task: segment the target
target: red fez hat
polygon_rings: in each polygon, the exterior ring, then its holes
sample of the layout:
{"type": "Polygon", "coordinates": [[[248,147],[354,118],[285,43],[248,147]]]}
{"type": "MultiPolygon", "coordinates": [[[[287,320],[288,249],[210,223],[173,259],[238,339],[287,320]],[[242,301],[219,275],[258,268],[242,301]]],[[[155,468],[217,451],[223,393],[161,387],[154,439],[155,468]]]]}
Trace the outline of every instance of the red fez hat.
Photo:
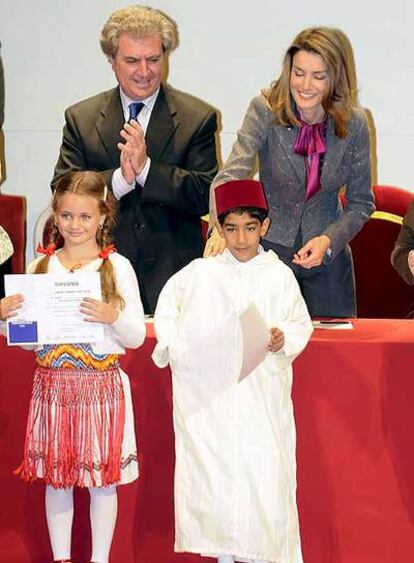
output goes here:
{"type": "Polygon", "coordinates": [[[259,181],[248,179],[243,180],[235,180],[229,181],[220,185],[215,188],[214,192],[216,204],[217,216],[231,209],[246,207],[254,207],[268,210],[268,207],[265,196],[263,186],[259,181]]]}

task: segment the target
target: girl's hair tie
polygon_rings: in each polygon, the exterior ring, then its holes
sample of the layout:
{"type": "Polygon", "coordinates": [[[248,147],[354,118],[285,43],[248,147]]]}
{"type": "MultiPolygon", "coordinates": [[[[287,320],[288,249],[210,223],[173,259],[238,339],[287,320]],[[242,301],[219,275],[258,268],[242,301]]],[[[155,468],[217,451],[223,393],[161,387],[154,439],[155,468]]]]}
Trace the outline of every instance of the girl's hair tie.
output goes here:
{"type": "Polygon", "coordinates": [[[105,247],[99,252],[98,256],[103,259],[107,259],[110,253],[117,252],[117,250],[114,244],[110,244],[105,247]]]}
{"type": "Polygon", "coordinates": [[[36,249],[36,251],[38,254],[42,254],[50,256],[54,254],[56,249],[56,244],[54,243],[49,244],[47,247],[44,247],[39,243],[36,249]]]}

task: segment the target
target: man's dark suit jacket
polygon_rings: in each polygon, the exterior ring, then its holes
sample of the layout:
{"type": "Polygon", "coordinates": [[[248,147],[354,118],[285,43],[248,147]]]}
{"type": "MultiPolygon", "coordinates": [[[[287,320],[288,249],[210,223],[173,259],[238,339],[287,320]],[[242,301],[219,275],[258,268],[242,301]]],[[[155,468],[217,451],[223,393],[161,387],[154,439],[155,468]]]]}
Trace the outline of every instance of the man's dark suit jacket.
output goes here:
{"type": "MultiPolygon", "coordinates": [[[[4,120],[4,109],[5,95],[4,74],[3,64],[2,59],[0,54],[0,128],[2,128],[4,120]]],[[[1,43],[0,46],[1,48],[1,43]]]]}
{"type": "MultiPolygon", "coordinates": [[[[139,186],[119,200],[115,241],[118,251],[130,260],[138,276],[144,308],[148,312],[153,312],[160,291],[170,276],[202,253],[203,244],[200,226],[200,217],[208,212],[210,184],[217,171],[215,135],[217,126],[217,118],[215,110],[203,101],[167,86],[162,85],[151,115],[146,134],[147,152],[152,161],[144,188],[139,186]]],[[[52,187],[61,176],[71,170],[90,170],[103,172],[110,188],[113,173],[120,164],[120,152],[117,146],[124,123],[124,117],[118,87],[78,103],[66,110],[62,144],[52,183],[52,187]]]]}
{"type": "Polygon", "coordinates": [[[410,204],[410,205],[405,216],[404,217],[402,226],[391,256],[391,261],[393,266],[403,279],[410,285],[414,285],[414,276],[408,264],[408,256],[410,251],[414,249],[414,202],[410,204]]]}

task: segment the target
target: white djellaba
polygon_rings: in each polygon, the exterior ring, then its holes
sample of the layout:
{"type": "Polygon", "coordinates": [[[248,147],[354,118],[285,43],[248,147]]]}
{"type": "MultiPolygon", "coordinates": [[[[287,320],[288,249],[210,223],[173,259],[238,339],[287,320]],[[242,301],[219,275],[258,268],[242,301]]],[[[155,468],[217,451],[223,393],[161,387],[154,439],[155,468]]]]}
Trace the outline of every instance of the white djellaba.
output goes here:
{"type": "Polygon", "coordinates": [[[194,261],[173,276],[162,290],[155,313],[154,322],[158,343],[153,354],[153,360],[160,368],[170,364],[173,376],[173,408],[176,448],[175,491],[175,552],[193,552],[212,557],[233,556],[235,561],[248,562],[256,560],[280,563],[302,563],[296,496],[296,463],[295,456],[296,436],[291,395],[293,359],[305,348],[313,329],[309,315],[293,273],[272,251],[265,252],[259,247],[259,253],[248,262],[240,262],[226,249],[222,255],[194,261]],[[277,327],[284,332],[285,344],[278,353],[268,353],[264,361],[249,375],[238,384],[242,354],[242,340],[239,316],[251,303],[255,304],[268,327],[277,327]]]}

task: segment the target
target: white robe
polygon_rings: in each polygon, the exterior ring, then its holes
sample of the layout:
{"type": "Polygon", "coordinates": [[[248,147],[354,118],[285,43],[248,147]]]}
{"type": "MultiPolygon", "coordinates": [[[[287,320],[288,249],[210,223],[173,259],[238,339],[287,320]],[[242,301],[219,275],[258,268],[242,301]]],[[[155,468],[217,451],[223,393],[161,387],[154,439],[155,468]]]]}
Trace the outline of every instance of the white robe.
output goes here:
{"type": "Polygon", "coordinates": [[[221,256],[195,260],[172,277],[161,292],[155,314],[154,321],[158,343],[153,354],[154,361],[160,368],[170,363],[173,375],[173,407],[176,442],[175,495],[175,550],[212,555],[231,554],[239,561],[258,559],[279,563],[298,563],[302,562],[296,500],[295,429],[291,397],[292,361],[304,348],[312,331],[311,322],[297,283],[290,269],[282,263],[272,251],[262,252],[248,262],[238,262],[227,249],[221,256]],[[241,365],[242,347],[239,316],[253,301],[268,326],[281,328],[285,336],[284,348],[277,353],[269,353],[264,361],[244,380],[237,384],[241,365]]]}

